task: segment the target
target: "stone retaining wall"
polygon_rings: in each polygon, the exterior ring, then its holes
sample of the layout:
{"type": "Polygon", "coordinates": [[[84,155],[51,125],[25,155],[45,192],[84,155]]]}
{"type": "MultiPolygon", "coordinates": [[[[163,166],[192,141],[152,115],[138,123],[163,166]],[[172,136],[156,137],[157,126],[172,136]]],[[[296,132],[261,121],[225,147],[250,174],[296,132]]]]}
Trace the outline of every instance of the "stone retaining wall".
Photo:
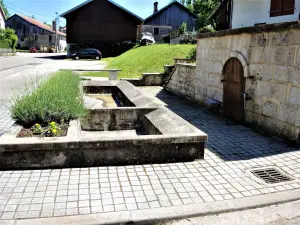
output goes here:
{"type": "Polygon", "coordinates": [[[164,84],[165,78],[165,73],[143,73],[142,76],[142,78],[121,78],[121,80],[125,80],[129,82],[135,86],[161,86],[164,84]]]}
{"type": "Polygon", "coordinates": [[[193,100],[195,99],[195,89],[196,69],[196,65],[179,63],[175,65],[175,70],[169,82],[166,87],[166,91],[167,90],[176,94],[187,97],[188,99],[193,100]]]}
{"type": "Polygon", "coordinates": [[[244,69],[245,85],[245,90],[253,100],[245,102],[245,121],[258,127],[262,127],[275,134],[289,139],[299,141],[300,125],[300,35],[299,24],[291,23],[287,23],[283,25],[276,25],[259,28],[250,28],[249,33],[245,27],[244,29],[218,32],[211,35],[206,34],[198,36],[197,63],[197,70],[195,82],[195,100],[203,105],[209,99],[213,99],[222,103],[223,99],[223,69],[227,61],[231,58],[237,58],[242,64],[244,69]]]}

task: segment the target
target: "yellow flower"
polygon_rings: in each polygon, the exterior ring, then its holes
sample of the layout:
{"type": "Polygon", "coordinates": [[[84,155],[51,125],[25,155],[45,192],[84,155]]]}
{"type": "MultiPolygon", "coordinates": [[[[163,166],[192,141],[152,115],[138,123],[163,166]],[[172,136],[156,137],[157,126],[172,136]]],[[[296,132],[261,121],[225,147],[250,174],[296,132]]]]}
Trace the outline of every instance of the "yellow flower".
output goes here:
{"type": "Polygon", "coordinates": [[[54,122],[49,123],[52,125],[56,125],[56,123],[54,122]]]}
{"type": "Polygon", "coordinates": [[[56,134],[57,132],[56,128],[55,130],[54,128],[52,131],[53,134],[56,134]]]}
{"type": "Polygon", "coordinates": [[[40,124],[36,123],[35,125],[36,127],[40,126],[40,124]]]}

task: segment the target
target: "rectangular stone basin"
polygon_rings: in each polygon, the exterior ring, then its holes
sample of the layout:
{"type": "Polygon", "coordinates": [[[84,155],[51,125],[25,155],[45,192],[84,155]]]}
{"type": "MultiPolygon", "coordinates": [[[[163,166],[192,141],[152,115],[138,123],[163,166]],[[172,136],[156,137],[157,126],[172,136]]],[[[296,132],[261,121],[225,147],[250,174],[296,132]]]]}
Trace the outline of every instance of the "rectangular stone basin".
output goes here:
{"type": "MultiPolygon", "coordinates": [[[[85,95],[94,98],[100,97],[106,95],[111,95],[115,101],[118,107],[157,107],[159,106],[154,99],[147,96],[132,84],[126,81],[83,81],[82,84],[82,89],[85,95]]],[[[90,108],[96,109],[94,108],[101,108],[105,107],[105,103],[101,106],[94,105],[90,108]]]]}
{"type": "Polygon", "coordinates": [[[133,106],[109,108],[98,107],[89,109],[89,114],[84,118],[76,120],[70,122],[70,126],[66,137],[42,138],[17,138],[18,133],[22,127],[15,125],[0,138],[0,169],[5,170],[20,169],[63,168],[101,166],[112,166],[145,164],[162,163],[185,162],[204,158],[204,149],[205,143],[208,139],[207,135],[168,109],[155,103],[153,99],[143,95],[141,91],[126,81],[110,81],[103,84],[106,88],[101,89],[102,82],[95,82],[91,81],[82,85],[83,89],[86,94],[100,94],[105,90],[113,89],[117,92],[109,91],[109,93],[121,92],[122,99],[131,102],[133,106]]]}

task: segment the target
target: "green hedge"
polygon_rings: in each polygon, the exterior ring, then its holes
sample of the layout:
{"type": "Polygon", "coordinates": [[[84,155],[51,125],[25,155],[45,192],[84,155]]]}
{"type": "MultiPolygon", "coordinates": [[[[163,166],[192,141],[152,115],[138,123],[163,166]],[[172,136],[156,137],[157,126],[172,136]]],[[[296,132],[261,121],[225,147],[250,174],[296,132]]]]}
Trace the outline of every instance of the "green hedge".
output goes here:
{"type": "Polygon", "coordinates": [[[62,121],[68,121],[85,115],[86,109],[84,108],[82,96],[79,88],[80,80],[79,76],[70,71],[62,71],[57,73],[39,86],[39,87],[32,92],[24,96],[17,96],[13,99],[12,116],[17,122],[26,127],[30,127],[36,123],[44,124],[53,121],[60,123],[62,121]]]}

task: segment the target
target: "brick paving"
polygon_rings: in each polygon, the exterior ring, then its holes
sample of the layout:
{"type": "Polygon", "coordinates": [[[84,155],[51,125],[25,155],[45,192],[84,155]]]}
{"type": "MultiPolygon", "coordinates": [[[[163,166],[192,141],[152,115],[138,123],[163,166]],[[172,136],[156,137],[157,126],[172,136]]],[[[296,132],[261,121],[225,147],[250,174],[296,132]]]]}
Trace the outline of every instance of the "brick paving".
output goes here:
{"type": "Polygon", "coordinates": [[[295,178],[300,178],[300,153],[299,148],[289,147],[282,142],[264,137],[241,125],[235,125],[185,100],[169,94],[156,87],[142,88],[147,94],[154,95],[167,105],[167,107],[209,135],[209,140],[206,147],[205,160],[186,163],[110,167],[101,167],[45,170],[0,171],[0,216],[2,220],[9,219],[48,217],[55,217],[69,215],[80,215],[104,212],[145,209],[173,206],[182,206],[195,203],[210,202],[260,195],[294,189],[300,189],[300,184],[299,180],[289,183],[283,183],[271,186],[257,182],[244,171],[251,168],[265,166],[276,166],[295,178]]]}
{"type": "Polygon", "coordinates": [[[10,115],[9,104],[5,102],[1,102],[0,100],[0,136],[9,128],[14,124],[14,121],[12,120],[10,115]]]}

